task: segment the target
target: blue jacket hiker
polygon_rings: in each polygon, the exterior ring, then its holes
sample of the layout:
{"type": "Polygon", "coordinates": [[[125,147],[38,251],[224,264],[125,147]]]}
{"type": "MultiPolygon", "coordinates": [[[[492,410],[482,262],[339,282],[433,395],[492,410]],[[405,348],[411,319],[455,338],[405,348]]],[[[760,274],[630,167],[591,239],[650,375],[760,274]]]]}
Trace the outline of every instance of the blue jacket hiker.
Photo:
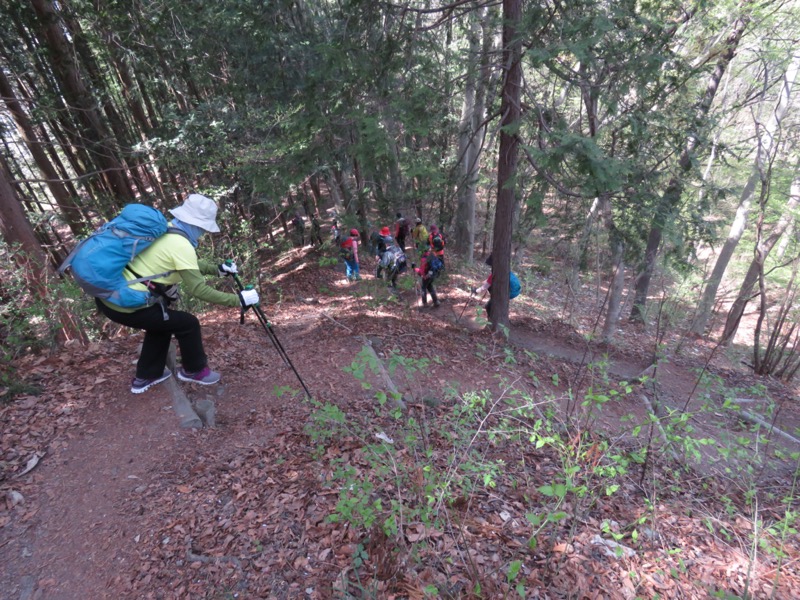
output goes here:
{"type": "Polygon", "coordinates": [[[132,393],[138,394],[169,378],[172,374],[166,367],[167,356],[172,335],[178,340],[182,365],[176,374],[180,380],[205,385],[216,384],[220,379],[220,374],[210,369],[203,346],[200,322],[195,315],[169,307],[178,299],[178,284],[182,283],[189,295],[209,303],[231,307],[245,307],[259,303],[257,290],[244,290],[238,294],[222,292],[209,287],[205,282],[203,275],[230,275],[238,272],[234,262],[218,264],[198,260],[196,249],[200,237],[207,232],[215,233],[220,231],[216,222],[217,206],[213,200],[198,194],[191,194],[181,206],[170,210],[174,218],[167,233],[157,239],[126,266],[123,275],[129,281],[154,274],[161,274],[149,280],[130,284],[131,289],[156,290],[160,302],[140,308],[124,308],[106,300],[96,299],[98,309],[111,320],[119,324],[144,331],[144,339],[131,388],[132,393]]]}
{"type": "MultiPolygon", "coordinates": [[[[519,279],[515,273],[510,272],[509,279],[509,300],[516,298],[521,293],[521,284],[519,279]]],[[[493,277],[493,273],[492,272],[482,286],[478,288],[473,288],[472,293],[482,293],[488,291],[490,297],[485,306],[485,308],[488,315],[490,313],[491,301],[491,289],[493,277]]],[[[492,265],[492,254],[486,259],[485,264],[491,267],[492,265]]]]}

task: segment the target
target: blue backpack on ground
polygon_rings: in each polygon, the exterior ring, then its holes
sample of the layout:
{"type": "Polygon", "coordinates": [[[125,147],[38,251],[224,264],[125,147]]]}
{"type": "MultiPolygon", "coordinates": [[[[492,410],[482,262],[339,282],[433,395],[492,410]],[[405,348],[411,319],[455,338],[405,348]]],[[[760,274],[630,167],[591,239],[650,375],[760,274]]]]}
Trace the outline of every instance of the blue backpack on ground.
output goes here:
{"type": "Polygon", "coordinates": [[[517,276],[511,271],[509,278],[509,299],[514,299],[520,294],[521,290],[521,284],[517,276]]]}
{"type": "Polygon", "coordinates": [[[58,272],[63,273],[71,267],[75,281],[88,294],[125,308],[140,308],[153,303],[153,297],[150,291],[133,290],[129,286],[134,283],[168,275],[169,272],[128,280],[123,276],[123,270],[132,259],[168,231],[167,220],[157,209],[141,204],[131,204],[125,206],[117,217],[102,226],[87,238],[79,243],[59,268],[58,272]]]}

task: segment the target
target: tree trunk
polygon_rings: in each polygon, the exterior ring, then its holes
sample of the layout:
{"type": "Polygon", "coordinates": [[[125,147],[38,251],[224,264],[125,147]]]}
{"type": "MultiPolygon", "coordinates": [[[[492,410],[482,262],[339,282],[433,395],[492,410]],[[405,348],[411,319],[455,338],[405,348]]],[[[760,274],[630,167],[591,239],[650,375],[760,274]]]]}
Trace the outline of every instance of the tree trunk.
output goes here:
{"type": "Polygon", "coordinates": [[[134,197],[123,167],[118,157],[116,147],[111,142],[112,138],[96,107],[95,99],[84,82],[78,65],[75,60],[75,50],[66,35],[62,22],[54,5],[51,0],[30,0],[39,20],[42,38],[49,52],[53,71],[57,76],[63,93],[82,128],[82,133],[89,145],[90,152],[106,183],[109,191],[122,201],[134,202],[134,197]]]}
{"type": "Polygon", "coordinates": [[[613,271],[608,298],[608,303],[605,322],[603,327],[602,336],[602,341],[608,345],[612,342],[621,311],[625,278],[624,245],[620,238],[612,241],[613,249],[613,256],[612,265],[613,271]]]}
{"type": "MultiPolygon", "coordinates": [[[[47,90],[55,89],[57,86],[45,57],[45,51],[35,38],[31,37],[29,28],[16,15],[12,15],[13,26],[31,59],[29,71],[25,73],[17,73],[18,94],[24,105],[28,102],[30,106],[41,105],[46,116],[42,119],[60,144],[60,148],[76,174],[90,171],[88,156],[85,149],[78,138],[73,145],[66,132],[75,132],[78,128],[72,120],[68,110],[59,93],[39,92],[41,86],[47,90]]],[[[96,178],[84,178],[81,183],[89,199],[94,199],[96,178]]],[[[14,52],[0,44],[3,60],[9,64],[14,64],[14,52]]]]}
{"type": "Polygon", "coordinates": [[[475,127],[476,121],[482,125],[482,115],[477,115],[476,95],[479,52],[481,47],[480,38],[480,25],[477,14],[471,13],[472,24],[468,33],[470,48],[468,56],[472,58],[466,65],[466,74],[458,143],[458,194],[453,245],[456,252],[462,255],[466,263],[471,263],[473,259],[476,196],[474,187],[478,172],[478,161],[480,149],[477,145],[478,132],[475,127]]]}
{"type": "Polygon", "coordinates": [[[775,136],[790,104],[792,90],[800,64],[800,54],[796,54],[792,59],[784,75],[784,81],[776,107],[759,138],[753,169],[741,194],[738,208],[727,238],[721,250],[701,298],[691,331],[698,335],[703,335],[711,313],[718,289],[728,265],[745,230],[754,192],[757,184],[762,181],[762,175],[766,170],[769,158],[775,144],[775,136]]]}
{"type": "Polygon", "coordinates": [[[336,213],[339,218],[346,212],[346,208],[339,190],[338,182],[336,180],[336,172],[329,169],[325,173],[325,181],[335,208],[336,213]]]}
{"type": "Polygon", "coordinates": [[[60,178],[36,137],[35,131],[17,99],[11,84],[6,77],[4,71],[0,68],[0,93],[17,126],[20,136],[26,145],[62,213],[63,217],[73,233],[77,237],[82,236],[84,225],[81,213],[73,198],[61,182],[60,178]]]}
{"type": "Polygon", "coordinates": [[[717,62],[714,70],[711,75],[704,94],[698,105],[692,128],[678,162],[679,172],[670,179],[667,187],[656,208],[647,242],[643,266],[636,281],[633,307],[630,316],[631,321],[644,322],[647,296],[665,226],[673,216],[680,203],[684,187],[684,181],[692,169],[693,159],[700,142],[697,131],[703,128],[709,111],[723,77],[734,56],[739,43],[749,21],[749,14],[735,20],[733,30],[726,41],[726,49],[717,62]]]}
{"type": "Polygon", "coordinates": [[[134,120],[138,126],[139,132],[138,138],[143,141],[147,139],[147,135],[153,126],[147,117],[145,110],[136,95],[138,88],[130,69],[125,59],[121,54],[113,34],[108,32],[104,32],[103,36],[109,51],[117,76],[121,83],[120,88],[123,97],[134,120]]]}
{"type": "Polygon", "coordinates": [[[738,294],[729,311],[721,339],[721,344],[728,344],[735,335],[746,307],[751,299],[754,287],[764,266],[766,260],[775,245],[787,229],[792,221],[794,212],[800,202],[800,178],[796,178],[792,181],[789,201],[786,205],[780,218],[766,237],[762,239],[763,211],[760,217],[759,231],[753,259],[743,281],[738,294]]]}
{"type": "Polygon", "coordinates": [[[321,217],[325,217],[324,201],[321,192],[318,175],[314,174],[309,179],[309,186],[312,192],[314,202],[317,212],[321,217]]]}
{"type": "Polygon", "coordinates": [[[493,278],[491,312],[489,316],[494,332],[509,330],[509,290],[512,226],[516,199],[515,192],[515,177],[517,170],[519,141],[516,132],[521,113],[520,100],[522,76],[521,62],[521,40],[517,31],[521,16],[521,0],[503,0],[503,64],[506,70],[502,89],[501,112],[502,116],[498,162],[498,189],[494,228],[493,255],[493,278]]]}
{"type": "MultiPolygon", "coordinates": [[[[19,269],[24,275],[29,290],[41,299],[47,301],[49,294],[46,282],[54,277],[54,272],[51,268],[35,234],[23,211],[22,206],[12,184],[12,178],[3,164],[0,168],[0,234],[9,246],[19,245],[19,251],[13,254],[19,269]]],[[[63,303],[55,302],[47,302],[48,306],[55,312],[62,327],[55,331],[58,342],[64,342],[70,339],[77,339],[83,342],[87,341],[85,335],[63,303]]]]}

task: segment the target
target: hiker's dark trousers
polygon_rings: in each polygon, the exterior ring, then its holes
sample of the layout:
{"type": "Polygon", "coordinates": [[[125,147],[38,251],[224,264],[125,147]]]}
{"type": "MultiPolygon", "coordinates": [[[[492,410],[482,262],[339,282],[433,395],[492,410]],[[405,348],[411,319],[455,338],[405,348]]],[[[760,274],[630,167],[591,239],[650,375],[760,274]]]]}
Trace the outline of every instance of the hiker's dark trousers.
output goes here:
{"type": "Polygon", "coordinates": [[[186,372],[194,373],[202,370],[207,364],[207,358],[204,351],[200,324],[198,318],[188,312],[166,309],[169,319],[165,320],[161,305],[155,305],[129,313],[116,311],[97,300],[98,309],[113,322],[136,329],[143,330],[145,334],[140,356],[137,364],[136,377],[144,379],[153,379],[161,376],[166,365],[170,342],[173,334],[178,341],[182,365],[186,372]]]}
{"type": "Polygon", "coordinates": [[[432,278],[422,278],[422,301],[423,305],[427,305],[427,296],[429,293],[434,304],[438,304],[438,299],[433,285],[434,279],[432,278]]]}

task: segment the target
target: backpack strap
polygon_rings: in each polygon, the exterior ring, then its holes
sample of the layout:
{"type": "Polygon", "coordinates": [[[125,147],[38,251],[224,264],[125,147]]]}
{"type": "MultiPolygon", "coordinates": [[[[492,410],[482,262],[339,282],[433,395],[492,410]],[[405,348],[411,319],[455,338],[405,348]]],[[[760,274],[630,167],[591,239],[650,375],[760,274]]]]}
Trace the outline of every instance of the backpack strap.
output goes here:
{"type": "MultiPolygon", "coordinates": [[[[137,273],[128,265],[124,268],[134,275],[136,279],[128,280],[127,285],[131,285],[137,283],[146,283],[153,279],[169,276],[175,271],[171,270],[165,272],[143,277],[137,273]]],[[[169,227],[166,234],[176,234],[181,236],[190,241],[188,234],[180,229],[173,227],[169,227]]],[[[155,283],[155,285],[164,285],[155,283]]]]}

